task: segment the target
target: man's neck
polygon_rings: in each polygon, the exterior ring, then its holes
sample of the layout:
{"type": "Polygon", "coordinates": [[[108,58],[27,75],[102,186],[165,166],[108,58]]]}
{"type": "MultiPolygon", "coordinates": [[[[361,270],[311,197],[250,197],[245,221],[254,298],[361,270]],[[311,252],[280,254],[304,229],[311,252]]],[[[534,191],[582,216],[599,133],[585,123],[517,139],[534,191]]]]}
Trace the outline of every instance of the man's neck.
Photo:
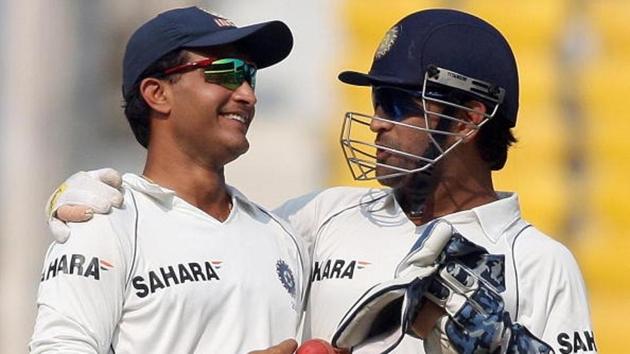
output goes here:
{"type": "Polygon", "coordinates": [[[427,200],[425,206],[422,216],[417,221],[410,217],[411,220],[418,225],[423,224],[432,220],[443,216],[461,211],[467,210],[496,201],[498,197],[496,193],[491,186],[482,186],[475,183],[464,185],[459,181],[446,180],[438,184],[427,200]]]}
{"type": "Polygon", "coordinates": [[[223,167],[210,166],[190,158],[181,153],[172,151],[164,152],[149,148],[143,175],[159,185],[172,190],[182,199],[220,221],[224,221],[229,215],[231,208],[231,198],[227,190],[223,167]]]}
{"type": "MultiPolygon", "coordinates": [[[[465,210],[469,210],[476,207],[496,201],[499,198],[494,190],[490,169],[480,167],[481,161],[476,163],[468,164],[463,161],[450,161],[452,168],[440,169],[434,172],[440,175],[434,176],[436,182],[426,194],[422,208],[422,212],[418,214],[416,211],[404,209],[407,216],[415,225],[422,225],[432,220],[446,215],[465,210]]],[[[400,201],[401,197],[396,199],[400,201]]]]}

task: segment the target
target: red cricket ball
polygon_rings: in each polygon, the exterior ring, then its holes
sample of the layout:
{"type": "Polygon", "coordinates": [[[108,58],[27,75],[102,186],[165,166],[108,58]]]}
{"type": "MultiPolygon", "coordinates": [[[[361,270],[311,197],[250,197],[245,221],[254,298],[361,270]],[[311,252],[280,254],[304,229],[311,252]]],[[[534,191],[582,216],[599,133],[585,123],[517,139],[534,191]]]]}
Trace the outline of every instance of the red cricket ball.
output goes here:
{"type": "Polygon", "coordinates": [[[320,339],[311,339],[306,341],[297,349],[296,354],[338,354],[335,350],[327,341],[320,339]]]}

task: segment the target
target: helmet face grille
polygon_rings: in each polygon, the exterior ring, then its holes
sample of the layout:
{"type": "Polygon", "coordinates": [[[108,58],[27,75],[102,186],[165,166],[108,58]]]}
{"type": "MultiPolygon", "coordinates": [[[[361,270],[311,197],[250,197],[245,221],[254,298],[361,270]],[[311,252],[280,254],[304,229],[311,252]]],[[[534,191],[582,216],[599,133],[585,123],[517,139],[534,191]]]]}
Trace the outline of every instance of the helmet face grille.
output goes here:
{"type": "Polygon", "coordinates": [[[474,79],[435,66],[435,70],[427,70],[421,91],[412,91],[396,87],[380,86],[374,87],[373,99],[375,106],[384,117],[353,112],[346,112],[341,131],[340,143],[349,168],[355,180],[383,180],[428,170],[435,164],[495,115],[501,104],[503,89],[486,82],[474,79]],[[398,142],[384,141],[371,129],[371,125],[380,122],[390,125],[392,129],[407,129],[420,139],[427,142],[426,148],[420,152],[404,151],[398,142]],[[488,112],[476,111],[439,93],[448,90],[457,90],[484,102],[488,112]],[[482,115],[483,119],[477,124],[457,118],[456,114],[462,110],[482,115]],[[453,121],[472,127],[465,133],[456,133],[449,131],[453,121]],[[421,118],[423,123],[419,125],[411,124],[406,120],[412,117],[421,118]],[[396,163],[387,163],[382,155],[395,157],[396,163]],[[428,84],[440,87],[439,92],[430,90],[428,84]],[[432,126],[430,122],[435,120],[439,123],[432,126]],[[415,103],[416,107],[409,107],[415,103]]]}

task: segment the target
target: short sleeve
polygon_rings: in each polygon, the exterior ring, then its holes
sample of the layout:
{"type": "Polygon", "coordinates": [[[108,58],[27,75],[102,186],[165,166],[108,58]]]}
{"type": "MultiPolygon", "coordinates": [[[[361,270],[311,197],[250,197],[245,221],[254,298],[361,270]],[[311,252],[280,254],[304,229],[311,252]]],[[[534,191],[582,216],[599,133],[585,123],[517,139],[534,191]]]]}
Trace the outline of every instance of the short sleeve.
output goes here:
{"type": "Polygon", "coordinates": [[[124,303],[125,289],[129,266],[129,254],[126,246],[121,240],[124,236],[116,234],[107,215],[96,215],[91,222],[72,224],[72,236],[65,244],[53,243],[48,250],[42,270],[37,300],[38,311],[33,335],[29,346],[31,353],[63,352],[68,353],[108,353],[113,334],[120,319],[124,303]]]}
{"type": "Polygon", "coordinates": [[[571,252],[558,242],[549,239],[547,243],[534,241],[528,244],[524,242],[516,248],[517,263],[520,276],[519,283],[520,303],[517,321],[554,348],[556,353],[593,353],[597,351],[594,334],[591,323],[589,305],[584,282],[579,268],[571,252]]]}
{"type": "Polygon", "coordinates": [[[319,207],[318,198],[319,192],[316,192],[289,200],[277,208],[273,210],[273,213],[288,222],[291,228],[303,239],[304,243],[308,250],[309,254],[311,254],[319,223],[319,207]]]}

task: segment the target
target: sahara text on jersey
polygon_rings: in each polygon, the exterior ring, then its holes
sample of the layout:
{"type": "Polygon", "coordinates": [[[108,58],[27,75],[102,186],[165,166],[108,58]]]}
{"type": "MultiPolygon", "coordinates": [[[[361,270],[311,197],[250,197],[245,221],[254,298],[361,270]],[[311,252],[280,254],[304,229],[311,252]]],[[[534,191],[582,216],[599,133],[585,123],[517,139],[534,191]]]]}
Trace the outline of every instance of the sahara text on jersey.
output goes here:
{"type": "Polygon", "coordinates": [[[45,281],[55,277],[60,274],[69,274],[100,280],[100,271],[107,271],[113,268],[113,265],[108,262],[97,257],[91,257],[88,263],[86,260],[86,256],[79,254],[74,254],[70,255],[63,255],[53,260],[42,273],[41,276],[40,281],[45,281]]]}
{"type": "Polygon", "coordinates": [[[172,266],[160,267],[158,271],[150,270],[147,275],[148,281],[144,277],[139,275],[134,277],[132,281],[133,287],[137,290],[136,295],[141,298],[153,293],[157,290],[175,285],[184,283],[188,281],[192,282],[203,281],[220,280],[215,268],[220,268],[221,261],[207,261],[203,264],[192,262],[179,264],[172,266]]]}

